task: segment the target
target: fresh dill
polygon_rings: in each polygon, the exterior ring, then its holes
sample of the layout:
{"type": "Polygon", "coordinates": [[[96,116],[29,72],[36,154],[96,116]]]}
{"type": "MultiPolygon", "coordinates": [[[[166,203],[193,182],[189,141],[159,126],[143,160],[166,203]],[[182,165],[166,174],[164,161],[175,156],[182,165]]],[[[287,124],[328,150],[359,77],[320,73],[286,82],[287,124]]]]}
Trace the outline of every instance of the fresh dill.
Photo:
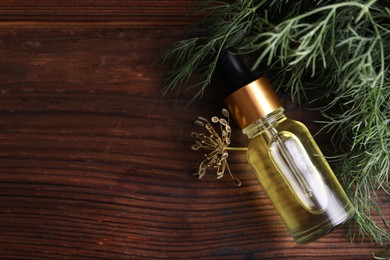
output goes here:
{"type": "Polygon", "coordinates": [[[321,122],[324,130],[333,133],[332,141],[339,150],[338,158],[334,162],[336,174],[349,195],[356,209],[354,220],[356,224],[351,226],[349,235],[352,239],[368,236],[377,243],[389,242],[390,238],[389,227],[381,213],[381,209],[376,199],[379,190],[390,196],[390,188],[388,176],[390,164],[390,72],[390,4],[388,0],[355,1],[303,0],[297,1],[259,0],[240,0],[230,3],[222,1],[211,0],[202,2],[201,12],[206,14],[204,19],[196,26],[202,33],[195,37],[176,43],[167,55],[167,59],[173,61],[167,83],[163,91],[182,91],[181,87],[187,84],[192,74],[199,73],[203,76],[199,82],[188,87],[197,89],[194,99],[201,98],[205,90],[210,84],[220,52],[225,48],[234,47],[240,52],[256,57],[252,69],[257,71],[265,65],[273,78],[274,85],[290,92],[292,98],[299,101],[305,100],[307,96],[316,94],[316,103],[328,105],[318,107],[325,119],[321,122]],[[372,216],[373,210],[382,216],[383,223],[377,223],[372,216]]]}

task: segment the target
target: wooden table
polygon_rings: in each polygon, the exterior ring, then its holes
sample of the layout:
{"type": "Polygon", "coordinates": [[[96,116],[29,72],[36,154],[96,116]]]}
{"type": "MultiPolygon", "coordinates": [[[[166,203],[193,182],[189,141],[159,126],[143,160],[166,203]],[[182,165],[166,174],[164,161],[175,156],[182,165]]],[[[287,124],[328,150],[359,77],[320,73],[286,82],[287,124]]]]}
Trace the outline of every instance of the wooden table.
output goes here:
{"type": "MultiPolygon", "coordinates": [[[[190,14],[192,1],[168,1],[72,0],[40,1],[14,0],[1,2],[0,7],[0,239],[0,259],[147,259],[151,258],[260,259],[371,259],[373,253],[384,249],[369,242],[352,244],[345,239],[345,229],[341,228],[319,241],[306,245],[294,244],[245,160],[245,154],[238,152],[229,157],[232,170],[243,183],[241,188],[234,187],[229,178],[217,181],[211,172],[200,182],[190,174],[197,168],[202,155],[189,149],[192,142],[189,134],[196,129],[192,122],[198,115],[207,116],[218,114],[223,104],[214,91],[208,91],[203,99],[185,107],[194,93],[188,92],[181,94],[175,107],[176,92],[161,97],[160,90],[168,67],[158,64],[150,66],[170,44],[186,37],[186,26],[199,18],[190,14]]],[[[289,115],[307,122],[313,129],[311,113],[292,105],[289,115]]],[[[245,141],[236,127],[234,133],[239,144],[245,141]]]]}

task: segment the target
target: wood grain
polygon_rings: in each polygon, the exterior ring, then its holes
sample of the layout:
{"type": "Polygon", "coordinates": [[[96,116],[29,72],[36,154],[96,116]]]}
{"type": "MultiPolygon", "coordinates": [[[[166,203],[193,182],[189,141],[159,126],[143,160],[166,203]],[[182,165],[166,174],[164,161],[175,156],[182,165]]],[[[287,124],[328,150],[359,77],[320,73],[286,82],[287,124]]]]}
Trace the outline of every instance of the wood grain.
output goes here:
{"type": "Polygon", "coordinates": [[[149,0],[132,1],[114,0],[41,0],[36,1],[22,0],[5,0],[0,2],[0,25],[15,26],[42,26],[46,27],[55,26],[76,26],[80,25],[84,27],[88,26],[111,27],[109,26],[138,27],[170,27],[186,25],[196,20],[199,15],[195,15],[192,8],[193,1],[185,0],[173,0],[169,1],[149,0]]]}
{"type": "MultiPolygon", "coordinates": [[[[213,90],[209,90],[203,99],[186,107],[193,93],[185,92],[180,96],[175,107],[176,92],[161,98],[160,90],[167,67],[160,64],[150,66],[170,44],[185,37],[187,29],[175,27],[186,17],[189,1],[60,1],[52,2],[2,1],[1,20],[26,21],[35,17],[31,26],[2,26],[0,34],[0,259],[196,259],[371,259],[372,253],[384,249],[367,242],[355,244],[345,240],[345,230],[341,228],[319,241],[306,245],[294,244],[245,160],[245,154],[233,152],[229,158],[232,171],[241,179],[243,186],[237,189],[227,176],[219,182],[210,171],[201,182],[191,175],[203,155],[189,149],[192,142],[190,134],[194,129],[192,122],[198,115],[212,116],[223,106],[213,90]],[[147,10],[156,17],[172,17],[172,27],[161,28],[156,20],[156,28],[142,15],[139,21],[146,27],[126,28],[91,28],[87,22],[110,9],[101,10],[104,3],[116,9],[147,10]],[[53,26],[73,16],[79,16],[80,26],[66,28],[53,26]],[[55,2],[67,12],[57,15],[50,22],[48,13],[57,8],[55,2]],[[163,10],[176,4],[169,15],[163,10]],[[36,21],[48,26],[33,26],[36,21]]],[[[313,113],[290,103],[288,114],[307,123],[314,130],[313,113]]],[[[236,143],[246,144],[236,127],[234,131],[236,143]]],[[[387,197],[381,195],[378,202],[383,206],[387,197]]],[[[388,206],[383,213],[388,217],[390,213],[388,206]]]]}

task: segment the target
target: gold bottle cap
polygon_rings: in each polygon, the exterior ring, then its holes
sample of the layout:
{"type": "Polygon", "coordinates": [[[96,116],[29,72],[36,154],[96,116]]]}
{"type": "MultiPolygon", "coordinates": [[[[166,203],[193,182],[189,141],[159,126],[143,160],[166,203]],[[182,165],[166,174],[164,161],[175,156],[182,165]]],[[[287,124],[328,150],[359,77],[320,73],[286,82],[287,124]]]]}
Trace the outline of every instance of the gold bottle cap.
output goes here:
{"type": "Polygon", "coordinates": [[[269,82],[266,77],[262,77],[237,90],[230,95],[224,100],[229,110],[235,119],[240,128],[243,129],[249,125],[253,123],[259,119],[264,117],[282,106],[280,101],[275,92],[271,86],[269,82]]]}

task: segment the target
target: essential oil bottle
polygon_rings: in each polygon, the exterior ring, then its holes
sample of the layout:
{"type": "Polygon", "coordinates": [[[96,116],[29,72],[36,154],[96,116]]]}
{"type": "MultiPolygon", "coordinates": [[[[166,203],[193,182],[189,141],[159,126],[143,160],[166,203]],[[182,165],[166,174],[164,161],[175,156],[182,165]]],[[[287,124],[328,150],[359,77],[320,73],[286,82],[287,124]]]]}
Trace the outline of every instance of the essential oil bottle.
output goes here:
{"type": "Polygon", "coordinates": [[[354,210],[352,205],[306,126],[297,121],[286,118],[282,105],[267,79],[263,77],[256,79],[245,65],[241,58],[230,51],[225,51],[221,56],[218,63],[218,68],[226,81],[227,87],[231,93],[225,101],[228,108],[245,135],[250,139],[247,154],[248,161],[293,238],[295,242],[301,244],[313,241],[329,233],[336,227],[344,223],[352,217],[354,210]]]}

